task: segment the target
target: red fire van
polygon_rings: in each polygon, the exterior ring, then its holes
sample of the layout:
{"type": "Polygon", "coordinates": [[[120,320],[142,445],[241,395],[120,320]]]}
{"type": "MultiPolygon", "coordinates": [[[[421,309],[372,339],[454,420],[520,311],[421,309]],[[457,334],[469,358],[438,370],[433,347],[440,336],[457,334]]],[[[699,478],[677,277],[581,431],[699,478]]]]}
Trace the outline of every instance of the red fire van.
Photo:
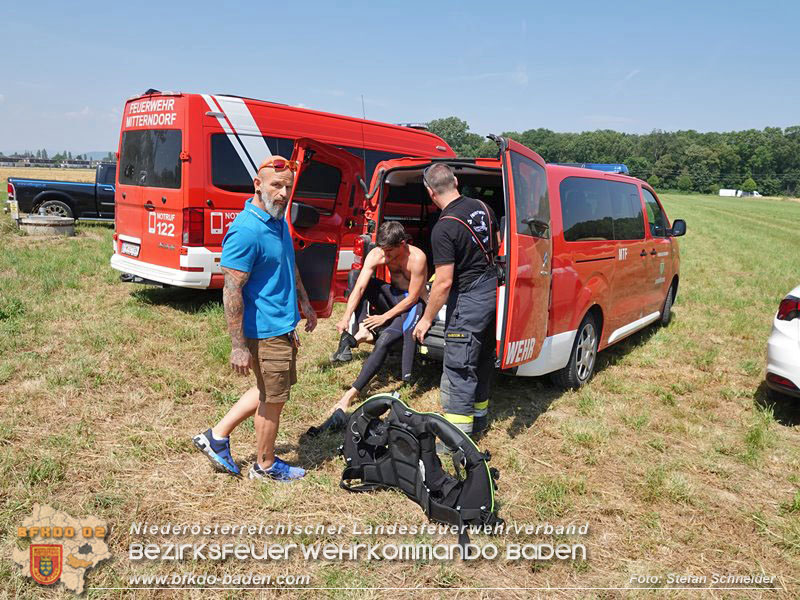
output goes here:
{"type": "Polygon", "coordinates": [[[410,156],[455,157],[453,150],[439,137],[417,128],[386,124],[234,96],[149,91],[127,101],[123,115],[118,154],[114,248],[111,264],[128,281],[195,288],[221,288],[223,279],[219,264],[222,240],[228,226],[254,191],[252,183],[258,165],[271,154],[292,155],[297,138],[313,138],[323,145],[308,141],[303,152],[303,171],[296,181],[290,225],[296,240],[298,266],[314,303],[326,314],[332,301],[343,299],[355,241],[363,229],[364,182],[369,182],[376,163],[389,159],[410,156]]]}
{"type": "MultiPolygon", "coordinates": [[[[553,373],[555,381],[564,387],[580,387],[592,376],[597,352],[656,321],[668,323],[679,284],[679,249],[676,237],[685,234],[686,223],[679,219],[671,225],[653,189],[644,182],[629,176],[567,166],[547,165],[535,152],[510,139],[494,137],[499,147],[498,159],[434,159],[453,166],[461,192],[489,204],[500,220],[503,239],[499,255],[505,270],[505,284],[498,289],[497,314],[497,366],[518,375],[533,376],[553,373]]],[[[399,220],[431,261],[430,232],[439,214],[422,185],[422,172],[433,160],[404,158],[383,162],[376,167],[366,204],[364,232],[356,244],[355,270],[374,242],[377,227],[385,220],[399,220]]],[[[444,308],[420,349],[423,354],[442,357],[444,308]]]]}

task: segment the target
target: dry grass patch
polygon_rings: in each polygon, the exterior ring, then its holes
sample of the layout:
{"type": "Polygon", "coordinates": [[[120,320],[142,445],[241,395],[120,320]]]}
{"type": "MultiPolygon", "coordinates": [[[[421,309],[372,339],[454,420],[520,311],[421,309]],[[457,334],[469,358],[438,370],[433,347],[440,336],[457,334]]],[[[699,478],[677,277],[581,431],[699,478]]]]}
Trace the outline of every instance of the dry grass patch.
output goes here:
{"type": "MultiPolygon", "coordinates": [[[[783,251],[800,243],[797,230],[770,224],[798,222],[800,207],[795,203],[673,196],[665,199],[670,216],[686,218],[690,233],[681,240],[682,270],[674,321],[667,329],[649,328],[599,355],[599,372],[587,388],[562,394],[546,380],[498,376],[492,393],[492,425],[480,444],[492,452],[492,466],[499,468],[501,516],[511,523],[589,523],[588,561],[511,563],[500,560],[468,564],[436,562],[291,562],[257,565],[264,573],[309,573],[314,586],[363,590],[328,590],[327,597],[385,597],[364,587],[399,587],[396,597],[420,596],[419,587],[627,587],[631,574],[688,573],[764,573],[779,575],[784,597],[796,595],[800,565],[800,416],[796,405],[770,404],[762,384],[765,343],[777,301],[796,284],[794,258],[783,251]],[[741,215],[755,218],[745,229],[736,225],[741,215]]],[[[310,470],[305,480],[286,486],[237,480],[215,473],[191,444],[190,436],[211,426],[253,381],[232,375],[227,364],[229,347],[219,293],[151,289],[122,285],[108,265],[111,229],[80,226],[76,239],[40,240],[18,236],[4,224],[0,228],[0,468],[0,576],[8,596],[42,595],[6,558],[16,541],[13,530],[37,502],[46,502],[75,515],[96,514],[113,525],[109,542],[114,560],[88,576],[88,587],[126,586],[129,575],[208,568],[213,573],[254,571],[253,564],[133,564],[126,557],[132,522],[219,523],[378,524],[424,522],[423,512],[397,492],[349,495],[337,487],[343,464],[337,455],[338,437],[326,435],[312,441],[301,434],[318,422],[356,376],[362,361],[333,367],[326,360],[336,343],[335,319],[323,321],[312,335],[301,333],[300,378],[282,418],[277,451],[310,470]]],[[[398,357],[392,357],[368,392],[397,390],[417,410],[437,410],[438,364],[421,364],[414,385],[400,386],[398,357]]],[[[232,437],[233,454],[247,468],[254,457],[255,433],[247,422],[232,437]]],[[[330,536],[332,543],[398,541],[386,536],[330,536]]],[[[317,536],[268,539],[312,543],[317,536]]],[[[477,536],[478,543],[510,541],[477,536]]],[[[507,597],[529,597],[523,592],[506,592],[507,597]]],[[[245,535],[235,541],[265,541],[245,535]]],[[[453,598],[453,592],[423,594],[453,598]]],[[[247,597],[232,590],[225,597],[247,597]]],[[[603,597],[599,590],[584,597],[603,597]]]]}

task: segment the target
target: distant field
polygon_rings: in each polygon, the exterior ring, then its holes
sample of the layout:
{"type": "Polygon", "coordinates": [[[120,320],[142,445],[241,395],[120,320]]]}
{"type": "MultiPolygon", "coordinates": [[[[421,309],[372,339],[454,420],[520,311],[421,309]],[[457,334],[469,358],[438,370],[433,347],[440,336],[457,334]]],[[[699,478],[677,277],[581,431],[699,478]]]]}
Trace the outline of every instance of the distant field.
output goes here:
{"type": "MultiPolygon", "coordinates": [[[[366,354],[357,351],[355,362],[332,368],[326,359],[336,345],[335,314],[310,335],[302,332],[298,383],[284,412],[278,443],[279,455],[310,470],[306,479],[290,485],[262,484],[215,474],[189,439],[216,421],[253,381],[232,374],[220,294],[122,285],[108,264],[111,228],[80,225],[73,239],[37,239],[16,234],[5,216],[0,218],[0,499],[0,578],[9,597],[55,597],[24,578],[9,560],[17,528],[36,502],[48,503],[75,516],[94,514],[113,526],[108,543],[115,559],[88,574],[87,587],[124,587],[130,575],[208,570],[213,573],[310,574],[312,587],[353,589],[299,592],[304,598],[383,598],[383,593],[360,588],[392,587],[396,598],[410,597],[412,588],[511,587],[596,588],[546,597],[621,598],[621,592],[595,589],[628,587],[634,575],[776,575],[777,594],[705,592],[704,598],[798,597],[800,581],[800,402],[769,402],[763,385],[766,341],[779,300],[799,282],[800,203],[692,195],[664,195],[668,216],[687,220],[688,234],[681,240],[681,281],[672,324],[666,328],[650,327],[600,354],[597,376],[581,391],[562,393],[546,380],[498,376],[492,395],[492,425],[481,446],[492,451],[491,465],[500,469],[500,515],[510,523],[589,524],[589,535],[559,539],[587,544],[588,561],[364,562],[129,562],[129,543],[185,540],[130,535],[131,521],[180,524],[273,523],[368,525],[424,523],[422,510],[398,493],[348,494],[337,487],[343,464],[337,454],[338,436],[300,437],[353,381],[366,354]]],[[[396,357],[369,388],[369,393],[400,389],[403,398],[419,410],[438,410],[439,364],[421,365],[415,385],[401,388],[396,357]]],[[[241,537],[223,541],[250,542],[455,542],[455,537],[241,537]]],[[[250,421],[232,436],[233,453],[246,470],[254,459],[255,435],[250,421]]],[[[477,544],[546,543],[551,537],[476,537],[477,544]]],[[[532,597],[529,592],[483,592],[484,597],[532,597]]],[[[457,592],[427,592],[429,598],[462,598],[457,592]]],[[[681,598],[697,593],[668,591],[658,597],[681,598]]],[[[139,591],[136,598],[163,597],[154,591],[139,591]]],[[[229,591],[225,598],[246,598],[247,592],[229,591]]]]}
{"type": "Polygon", "coordinates": [[[72,181],[91,182],[95,181],[95,169],[80,169],[27,167],[0,167],[0,182],[2,182],[3,191],[6,192],[6,180],[10,177],[14,177],[34,179],[45,179],[63,181],[72,181]]]}

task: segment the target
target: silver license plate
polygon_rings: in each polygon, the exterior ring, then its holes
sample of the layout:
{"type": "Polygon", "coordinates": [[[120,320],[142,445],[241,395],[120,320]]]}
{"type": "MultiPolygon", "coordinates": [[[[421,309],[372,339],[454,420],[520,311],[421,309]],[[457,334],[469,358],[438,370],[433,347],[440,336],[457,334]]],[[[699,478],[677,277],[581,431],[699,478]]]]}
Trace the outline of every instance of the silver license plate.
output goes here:
{"type": "Polygon", "coordinates": [[[121,253],[134,257],[138,257],[140,249],[140,245],[132,243],[123,241],[120,249],[121,253]]]}

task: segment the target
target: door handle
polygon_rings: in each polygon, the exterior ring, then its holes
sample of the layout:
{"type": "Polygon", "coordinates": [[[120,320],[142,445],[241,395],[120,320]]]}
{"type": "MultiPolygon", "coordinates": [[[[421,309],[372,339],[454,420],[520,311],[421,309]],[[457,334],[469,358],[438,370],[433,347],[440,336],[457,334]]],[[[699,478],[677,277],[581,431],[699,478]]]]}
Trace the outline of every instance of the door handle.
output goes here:
{"type": "Polygon", "coordinates": [[[643,248],[640,253],[640,257],[646,257],[647,253],[643,248]]]}
{"type": "Polygon", "coordinates": [[[155,206],[149,201],[147,201],[144,206],[145,210],[149,211],[153,211],[155,208],[155,206]]]}
{"type": "Polygon", "coordinates": [[[657,255],[657,251],[654,249],[652,249],[650,253],[650,255],[654,255],[653,256],[657,255]]]}

